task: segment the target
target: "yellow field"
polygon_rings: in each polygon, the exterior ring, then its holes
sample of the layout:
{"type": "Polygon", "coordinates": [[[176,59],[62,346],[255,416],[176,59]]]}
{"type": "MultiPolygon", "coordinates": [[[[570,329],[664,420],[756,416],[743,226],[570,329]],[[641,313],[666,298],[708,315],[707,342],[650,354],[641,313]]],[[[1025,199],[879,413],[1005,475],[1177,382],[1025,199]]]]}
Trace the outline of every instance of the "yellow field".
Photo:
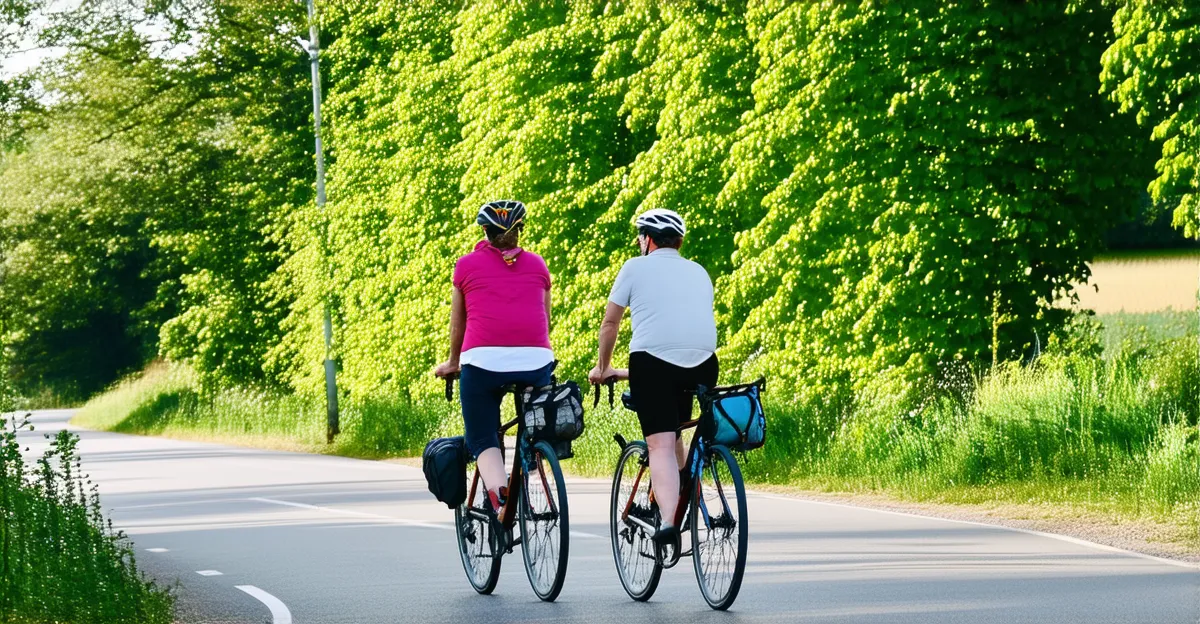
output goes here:
{"type": "Polygon", "coordinates": [[[1169,309],[1192,310],[1197,308],[1197,293],[1200,286],[1200,252],[1181,252],[1173,254],[1122,255],[1099,259],[1091,264],[1092,276],[1088,283],[1077,288],[1080,308],[1089,308],[1100,314],[1124,311],[1132,313],[1151,312],[1169,309]]]}

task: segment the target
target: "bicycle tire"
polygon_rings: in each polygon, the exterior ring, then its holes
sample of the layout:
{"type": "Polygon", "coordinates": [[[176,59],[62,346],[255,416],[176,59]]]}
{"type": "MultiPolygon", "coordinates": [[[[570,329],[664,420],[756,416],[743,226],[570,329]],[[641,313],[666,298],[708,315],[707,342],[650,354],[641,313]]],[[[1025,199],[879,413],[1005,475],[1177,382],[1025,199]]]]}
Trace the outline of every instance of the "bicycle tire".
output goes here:
{"type": "MultiPolygon", "coordinates": [[[[610,532],[614,557],[620,581],[627,594],[635,601],[643,602],[649,600],[655,592],[660,581],[663,568],[655,555],[656,549],[649,535],[640,527],[630,522],[621,520],[621,516],[632,489],[632,482],[641,468],[642,462],[648,459],[648,450],[644,441],[635,441],[626,445],[621,454],[614,473],[610,513],[610,532]],[[630,481],[628,488],[623,488],[623,479],[626,475],[630,481]],[[623,544],[627,547],[623,557],[622,548],[623,544]],[[626,471],[633,467],[632,473],[626,471]]],[[[649,476],[648,469],[638,487],[639,495],[634,497],[635,503],[643,503],[647,510],[651,509],[649,502],[649,476]]]]}
{"type": "MultiPolygon", "coordinates": [[[[471,585],[478,593],[486,595],[493,593],[499,578],[502,553],[498,552],[498,536],[494,534],[492,525],[468,513],[467,504],[465,500],[455,511],[456,540],[466,576],[471,585]]],[[[489,504],[486,489],[481,478],[479,477],[474,498],[476,503],[471,508],[480,513],[487,513],[485,506],[489,504]]],[[[467,486],[470,490],[473,475],[468,473],[467,486]]],[[[467,500],[472,499],[469,494],[467,500]]]]}
{"type": "Polygon", "coordinates": [[[700,485],[693,490],[691,498],[691,526],[692,556],[698,584],[705,600],[713,610],[726,610],[732,605],[740,590],[746,564],[748,532],[746,493],[739,466],[730,451],[720,444],[709,447],[699,478],[700,485]],[[735,501],[728,500],[728,486],[733,486],[735,501]]]}
{"type": "Polygon", "coordinates": [[[531,587],[540,600],[551,602],[557,598],[562,589],[567,569],[569,549],[569,510],[565,483],[557,455],[549,443],[541,441],[532,446],[534,471],[524,470],[520,506],[520,526],[523,558],[531,587]]]}

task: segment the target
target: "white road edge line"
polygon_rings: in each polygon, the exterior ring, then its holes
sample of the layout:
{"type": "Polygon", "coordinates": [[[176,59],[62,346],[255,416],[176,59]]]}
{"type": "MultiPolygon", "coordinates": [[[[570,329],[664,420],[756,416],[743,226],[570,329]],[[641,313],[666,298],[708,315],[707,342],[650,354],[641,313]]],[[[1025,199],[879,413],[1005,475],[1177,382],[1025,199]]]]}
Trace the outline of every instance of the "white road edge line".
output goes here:
{"type": "Polygon", "coordinates": [[[219,576],[224,574],[220,571],[214,570],[200,570],[195,572],[202,576],[219,576]]]}
{"type": "Polygon", "coordinates": [[[292,616],[287,606],[277,598],[269,593],[255,586],[249,585],[237,585],[235,587],[258,600],[268,607],[272,615],[273,620],[273,624],[292,624],[292,616]]]}
{"type": "Polygon", "coordinates": [[[254,497],[247,500],[316,511],[346,516],[380,520],[410,526],[448,530],[454,529],[451,524],[437,524],[410,520],[377,514],[338,509],[267,498],[254,497]]]}
{"type": "Polygon", "coordinates": [[[762,498],[803,503],[808,503],[826,506],[866,511],[883,514],[961,524],[1016,532],[1039,537],[1047,538],[1104,551],[1122,554],[1167,565],[1195,570],[1200,570],[1200,563],[1175,560],[1137,552],[1069,536],[1021,528],[975,521],[952,519],[914,513],[877,509],[870,507],[761,493],[748,490],[746,493],[762,498]]]}

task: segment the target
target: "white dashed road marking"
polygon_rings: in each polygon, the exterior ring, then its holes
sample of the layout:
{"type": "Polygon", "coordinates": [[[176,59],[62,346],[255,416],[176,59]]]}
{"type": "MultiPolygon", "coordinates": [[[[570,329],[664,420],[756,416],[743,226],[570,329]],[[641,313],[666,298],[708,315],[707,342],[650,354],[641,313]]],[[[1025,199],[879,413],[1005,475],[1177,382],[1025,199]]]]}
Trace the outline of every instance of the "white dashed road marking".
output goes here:
{"type": "Polygon", "coordinates": [[[250,585],[237,585],[236,588],[244,592],[258,600],[268,607],[272,615],[273,620],[273,624],[292,624],[292,617],[290,611],[284,603],[274,596],[257,587],[250,585]]]}
{"type": "Polygon", "coordinates": [[[195,572],[202,576],[219,576],[224,574],[219,571],[215,570],[202,570],[195,572]]]}

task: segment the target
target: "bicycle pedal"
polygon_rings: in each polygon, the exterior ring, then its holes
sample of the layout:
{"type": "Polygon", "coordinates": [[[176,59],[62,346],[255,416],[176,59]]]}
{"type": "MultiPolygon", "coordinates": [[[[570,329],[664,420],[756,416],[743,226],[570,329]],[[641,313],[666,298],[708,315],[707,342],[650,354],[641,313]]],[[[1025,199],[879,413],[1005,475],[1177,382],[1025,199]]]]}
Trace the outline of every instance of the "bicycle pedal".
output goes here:
{"type": "Polygon", "coordinates": [[[522,544],[522,537],[518,537],[513,540],[509,546],[508,552],[511,553],[513,548],[522,544]]]}
{"type": "Polygon", "coordinates": [[[666,556],[660,551],[666,550],[667,546],[659,550],[660,552],[658,558],[664,570],[665,569],[669,569],[673,567],[678,563],[680,556],[676,550],[672,547],[670,547],[671,552],[670,556],[666,556]]]}

